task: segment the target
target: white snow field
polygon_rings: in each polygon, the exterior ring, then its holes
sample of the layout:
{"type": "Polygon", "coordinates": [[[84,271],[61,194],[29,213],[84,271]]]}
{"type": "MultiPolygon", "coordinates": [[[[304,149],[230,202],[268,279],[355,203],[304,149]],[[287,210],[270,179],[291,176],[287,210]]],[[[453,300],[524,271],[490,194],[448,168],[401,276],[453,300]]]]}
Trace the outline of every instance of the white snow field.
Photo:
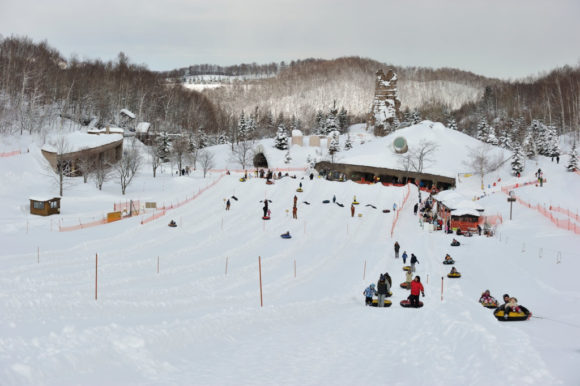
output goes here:
{"type": "MultiPolygon", "coordinates": [[[[461,247],[449,247],[452,236],[422,229],[412,211],[418,195],[416,187],[390,187],[325,181],[296,171],[297,179],[284,178],[269,186],[256,177],[240,183],[240,174],[212,173],[204,179],[199,171],[190,176],[178,177],[166,172],[153,179],[147,165],[122,197],[117,181],[106,182],[102,192],[80,178],[65,188],[61,216],[38,217],[29,215],[28,196],[58,192],[43,171],[44,162],[34,138],[17,136],[3,141],[0,152],[29,148],[31,152],[0,159],[0,385],[81,385],[169,384],[200,385],[358,385],[381,384],[416,385],[580,385],[580,292],[576,275],[580,269],[580,235],[557,227],[537,211],[514,202],[512,222],[509,218],[509,205],[499,187],[518,180],[510,176],[509,165],[485,179],[486,186],[501,179],[479,202],[487,213],[504,217],[494,237],[461,237],[461,247]],[[214,185],[189,202],[142,226],[140,222],[151,213],[112,223],[69,232],[58,232],[58,226],[87,221],[113,209],[113,202],[132,199],[170,205],[193,195],[216,180],[214,185]],[[398,305],[409,293],[398,286],[404,279],[401,259],[394,259],[393,242],[419,258],[416,274],[421,276],[426,295],[422,309],[406,309],[398,305]],[[504,292],[516,297],[535,316],[524,322],[500,322],[477,301],[486,288],[499,300],[504,292]],[[394,281],[391,308],[365,308],[362,290],[387,270],[394,281]],[[381,211],[403,201],[408,188],[410,193],[391,238],[393,214],[381,211]],[[440,264],[447,252],[455,259],[461,279],[447,279],[450,267],[440,264]],[[261,220],[264,197],[271,201],[272,220],[261,220]],[[298,221],[291,217],[293,195],[298,195],[298,221]],[[355,194],[358,201],[355,217],[350,216],[350,204],[355,194]],[[95,296],[96,253],[98,257],[98,300],[95,296]],[[263,291],[263,308],[260,304],[259,257],[263,291]],[[279,237],[287,230],[293,235],[288,241],[279,237]],[[225,198],[231,199],[231,211],[225,211],[225,198]],[[166,226],[172,218],[178,223],[177,229],[166,226]],[[333,194],[344,207],[332,203],[333,194]],[[301,181],[304,193],[295,192],[301,181]]],[[[529,161],[521,181],[529,181],[540,166],[548,179],[544,186],[516,189],[516,194],[529,202],[559,205],[577,213],[580,175],[564,171],[567,156],[562,156],[559,165],[545,158],[529,161]]],[[[452,138],[455,149],[439,153],[433,171],[455,164],[474,139],[438,126],[438,139],[452,138]]],[[[348,157],[369,156],[371,147],[387,149],[394,135],[356,144],[348,157]]],[[[456,190],[469,198],[481,194],[479,176],[463,179],[456,190]]],[[[216,169],[235,168],[225,145],[216,147],[216,169]]],[[[428,122],[406,129],[410,147],[430,129],[428,122]]],[[[292,147],[292,166],[304,166],[306,157],[313,149],[292,147]]],[[[272,149],[272,167],[288,167],[282,161],[285,152],[272,149]]]]}

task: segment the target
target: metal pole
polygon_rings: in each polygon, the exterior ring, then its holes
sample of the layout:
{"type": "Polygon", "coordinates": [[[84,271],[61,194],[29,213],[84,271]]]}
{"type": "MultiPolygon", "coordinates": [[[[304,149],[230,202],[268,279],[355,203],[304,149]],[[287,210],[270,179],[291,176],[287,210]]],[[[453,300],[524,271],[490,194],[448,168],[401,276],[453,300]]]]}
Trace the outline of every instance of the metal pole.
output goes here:
{"type": "Polygon", "coordinates": [[[259,275],[260,293],[260,299],[261,307],[263,307],[263,300],[262,283],[261,266],[261,258],[259,255],[259,275]]]}

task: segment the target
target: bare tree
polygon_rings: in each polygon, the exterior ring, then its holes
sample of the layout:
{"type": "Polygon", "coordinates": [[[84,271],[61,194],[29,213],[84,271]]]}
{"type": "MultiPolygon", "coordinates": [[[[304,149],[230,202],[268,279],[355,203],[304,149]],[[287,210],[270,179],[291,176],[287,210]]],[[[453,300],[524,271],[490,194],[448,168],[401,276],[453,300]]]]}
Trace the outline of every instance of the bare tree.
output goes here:
{"type": "Polygon", "coordinates": [[[253,153],[252,149],[254,144],[250,141],[241,141],[233,146],[232,156],[234,161],[240,162],[242,169],[246,169],[246,166],[250,164],[253,153]]]}
{"type": "MultiPolygon", "coordinates": [[[[78,171],[82,174],[84,183],[87,183],[89,176],[92,172],[95,162],[94,158],[84,153],[78,161],[77,159],[76,166],[78,169],[78,171]]],[[[85,150],[87,149],[82,149],[85,150]]]]}
{"type": "Polygon", "coordinates": [[[214,167],[214,155],[210,152],[207,150],[201,150],[198,156],[198,160],[202,168],[204,178],[205,178],[208,171],[209,170],[214,167]]]}
{"type": "Polygon", "coordinates": [[[174,160],[177,164],[179,173],[181,173],[184,160],[188,155],[189,142],[187,138],[180,136],[172,143],[173,155],[174,160]]]}
{"type": "Polygon", "coordinates": [[[148,147],[148,152],[150,157],[153,174],[154,179],[156,176],[156,171],[160,165],[161,163],[161,159],[159,155],[158,147],[154,145],[148,147]]]}
{"type": "Polygon", "coordinates": [[[71,152],[71,147],[63,134],[59,134],[55,141],[50,144],[52,147],[56,156],[56,165],[47,165],[46,169],[49,175],[53,176],[59,189],[59,196],[63,196],[64,187],[68,179],[72,173],[72,162],[66,159],[65,155],[71,152]]]}
{"type": "Polygon", "coordinates": [[[470,153],[468,155],[468,160],[464,162],[473,172],[479,174],[481,177],[481,189],[484,190],[484,176],[489,173],[496,171],[505,161],[501,152],[494,152],[494,148],[488,144],[483,144],[475,148],[470,149],[470,153]]]}
{"type": "Polygon", "coordinates": [[[437,150],[438,146],[435,142],[422,140],[416,148],[411,150],[410,153],[411,166],[418,172],[421,173],[425,167],[430,165],[434,161],[431,157],[433,153],[437,150]]]}
{"type": "Polygon", "coordinates": [[[95,182],[96,187],[101,190],[104,183],[110,179],[111,173],[111,165],[103,160],[104,159],[100,158],[94,163],[92,171],[92,176],[95,182]]]}
{"type": "Polygon", "coordinates": [[[411,170],[413,162],[413,155],[408,151],[404,154],[400,155],[399,160],[399,164],[404,171],[407,172],[411,170]]]}
{"type": "Polygon", "coordinates": [[[127,186],[129,185],[139,169],[141,165],[142,160],[140,155],[134,145],[130,147],[125,149],[124,148],[122,159],[115,165],[115,169],[116,173],[119,178],[121,186],[122,194],[124,195],[126,191],[127,186]]]}

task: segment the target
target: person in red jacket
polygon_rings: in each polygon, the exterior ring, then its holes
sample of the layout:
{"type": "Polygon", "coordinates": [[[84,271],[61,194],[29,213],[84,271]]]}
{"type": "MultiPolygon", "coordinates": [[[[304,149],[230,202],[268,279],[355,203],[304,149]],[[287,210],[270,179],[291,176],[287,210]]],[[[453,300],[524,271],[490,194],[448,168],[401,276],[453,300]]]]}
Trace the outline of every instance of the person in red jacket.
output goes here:
{"type": "Polygon", "coordinates": [[[424,292],[424,288],[421,282],[420,281],[420,277],[418,276],[417,275],[411,283],[411,293],[409,297],[411,307],[418,307],[419,305],[419,294],[421,293],[423,297],[425,296],[424,292]]]}

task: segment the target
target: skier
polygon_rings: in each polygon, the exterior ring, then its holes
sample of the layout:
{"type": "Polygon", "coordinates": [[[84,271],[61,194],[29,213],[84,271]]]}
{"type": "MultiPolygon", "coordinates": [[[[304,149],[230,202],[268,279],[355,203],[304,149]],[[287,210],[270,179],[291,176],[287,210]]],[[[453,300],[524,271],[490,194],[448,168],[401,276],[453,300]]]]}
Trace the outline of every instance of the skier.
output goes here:
{"type": "Polygon", "coordinates": [[[406,252],[407,251],[404,251],[402,256],[403,262],[403,264],[406,264],[406,260],[408,256],[406,252]]]}
{"type": "Polygon", "coordinates": [[[354,217],[355,211],[355,209],[354,204],[351,204],[351,217],[354,217]]]}
{"type": "Polygon", "coordinates": [[[414,272],[415,272],[415,264],[417,264],[419,263],[417,258],[412,252],[411,257],[411,261],[410,259],[411,267],[411,271],[414,272]]]}
{"type": "Polygon", "coordinates": [[[420,277],[416,276],[414,280],[411,283],[411,293],[409,297],[411,307],[418,307],[419,305],[419,294],[421,293],[423,297],[425,296],[424,292],[424,288],[420,281],[420,277]]]}
{"type": "Polygon", "coordinates": [[[226,203],[226,211],[229,211],[230,209],[230,200],[228,199],[226,203]]]}
{"type": "Polygon", "coordinates": [[[377,284],[378,302],[378,307],[384,307],[384,301],[389,291],[388,283],[386,281],[384,277],[385,276],[381,274],[377,284]]]}
{"type": "Polygon", "coordinates": [[[394,245],[395,257],[396,258],[400,257],[399,256],[400,245],[399,244],[397,240],[394,245]]]}
{"type": "Polygon", "coordinates": [[[365,304],[368,306],[372,305],[372,299],[375,294],[376,294],[375,285],[374,283],[371,283],[370,286],[365,289],[363,293],[365,296],[365,304]]]}

